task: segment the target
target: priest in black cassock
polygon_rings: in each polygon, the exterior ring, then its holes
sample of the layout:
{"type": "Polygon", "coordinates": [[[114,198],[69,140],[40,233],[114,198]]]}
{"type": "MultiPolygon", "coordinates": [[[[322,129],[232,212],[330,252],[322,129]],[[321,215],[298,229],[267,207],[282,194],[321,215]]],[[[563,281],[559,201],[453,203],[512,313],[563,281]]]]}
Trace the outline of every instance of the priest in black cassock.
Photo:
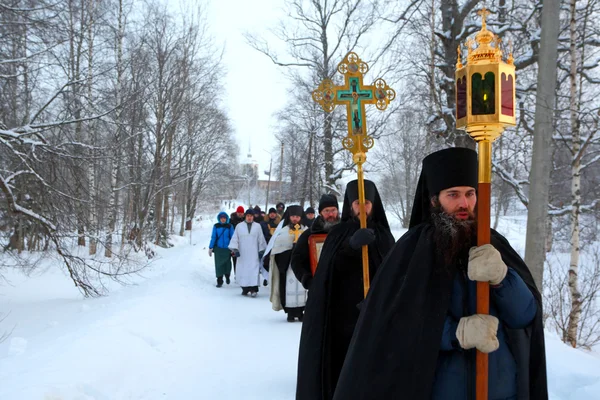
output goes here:
{"type": "Polygon", "coordinates": [[[477,155],[472,149],[452,148],[436,152],[425,157],[412,212],[409,231],[398,241],[380,268],[362,308],[335,394],[334,400],[384,400],[393,399],[424,400],[475,399],[475,349],[489,354],[489,400],[544,400],[548,398],[541,301],[541,296],[526,265],[504,237],[491,229],[491,244],[476,246],[476,223],[475,212],[477,181],[477,155]],[[476,285],[477,281],[490,283],[490,315],[476,314],[476,285]]]}
{"type": "Polygon", "coordinates": [[[333,396],[336,385],[359,314],[359,308],[364,296],[362,256],[362,245],[368,245],[370,279],[374,277],[378,267],[392,246],[394,242],[377,188],[373,182],[365,180],[365,210],[367,214],[367,228],[360,228],[358,193],[358,181],[354,180],[348,183],[344,198],[341,222],[331,229],[323,246],[316,272],[311,284],[306,307],[300,342],[296,400],[330,400],[333,396]]]}

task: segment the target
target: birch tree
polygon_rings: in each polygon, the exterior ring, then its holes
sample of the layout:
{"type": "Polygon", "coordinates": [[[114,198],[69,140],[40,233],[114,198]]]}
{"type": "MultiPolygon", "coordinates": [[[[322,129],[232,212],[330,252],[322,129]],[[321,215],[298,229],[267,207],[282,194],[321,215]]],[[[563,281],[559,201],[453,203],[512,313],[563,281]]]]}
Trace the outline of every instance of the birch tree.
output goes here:
{"type": "MultiPolygon", "coordinates": [[[[296,84],[301,81],[313,91],[322,80],[334,78],[337,65],[349,51],[357,49],[360,45],[363,38],[370,32],[376,19],[377,2],[367,3],[360,0],[286,0],[286,9],[289,13],[274,33],[276,37],[286,45],[287,55],[281,55],[271,49],[266,39],[247,35],[248,42],[256,49],[267,56],[278,66],[285,67],[290,77],[296,84]]],[[[327,113],[320,111],[322,138],[319,148],[323,153],[326,184],[333,187],[335,182],[341,175],[341,171],[336,171],[335,162],[335,155],[342,147],[334,141],[336,130],[343,125],[337,123],[335,119],[341,112],[327,113]]],[[[345,127],[341,134],[346,136],[345,127]]],[[[367,55],[362,55],[363,59],[368,59],[367,55]]]]}

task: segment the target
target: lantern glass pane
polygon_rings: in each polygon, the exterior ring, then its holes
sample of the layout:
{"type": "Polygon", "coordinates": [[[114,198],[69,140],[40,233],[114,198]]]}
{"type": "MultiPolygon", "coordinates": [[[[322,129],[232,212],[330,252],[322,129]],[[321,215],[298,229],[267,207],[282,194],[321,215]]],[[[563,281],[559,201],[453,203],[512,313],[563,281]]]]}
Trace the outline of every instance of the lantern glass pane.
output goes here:
{"type": "Polygon", "coordinates": [[[501,114],[513,117],[514,115],[514,102],[513,98],[514,90],[513,76],[502,73],[501,78],[501,114]]]}
{"type": "Polygon", "coordinates": [[[464,118],[467,114],[467,80],[466,76],[462,76],[464,77],[458,79],[456,84],[457,96],[457,119],[464,118]]]}
{"type": "Polygon", "coordinates": [[[484,79],[480,73],[476,73],[472,75],[472,115],[486,115],[495,114],[495,76],[493,72],[487,72],[484,79]]]}

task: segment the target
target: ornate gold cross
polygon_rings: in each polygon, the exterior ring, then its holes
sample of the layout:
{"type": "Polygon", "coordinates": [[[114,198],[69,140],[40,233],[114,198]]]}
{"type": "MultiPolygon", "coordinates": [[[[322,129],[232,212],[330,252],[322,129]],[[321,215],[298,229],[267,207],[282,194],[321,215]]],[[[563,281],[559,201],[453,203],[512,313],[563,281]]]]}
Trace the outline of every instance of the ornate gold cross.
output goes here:
{"type": "MultiPolygon", "coordinates": [[[[368,65],[360,59],[356,53],[351,52],[346,55],[343,61],[338,64],[337,71],[344,76],[345,84],[341,86],[335,86],[332,80],[328,78],[323,80],[317,89],[312,92],[313,100],[320,104],[326,112],[332,112],[336,105],[346,105],[348,128],[348,136],[342,141],[343,147],[353,153],[353,160],[357,166],[361,228],[366,228],[366,216],[364,206],[365,202],[364,191],[364,179],[362,165],[366,160],[366,153],[374,144],[374,139],[367,134],[365,104],[375,104],[379,110],[385,110],[396,95],[395,91],[389,87],[383,79],[379,78],[371,85],[363,85],[363,76],[369,69],[368,65]]],[[[364,295],[366,296],[370,285],[369,279],[368,256],[367,245],[362,247],[364,295]]]]}
{"type": "Polygon", "coordinates": [[[337,71],[344,76],[345,84],[341,86],[335,86],[332,80],[327,78],[322,81],[317,90],[312,92],[313,100],[320,104],[326,112],[332,112],[336,105],[346,105],[347,112],[348,136],[343,142],[343,146],[354,155],[358,153],[366,153],[374,144],[373,139],[367,135],[365,108],[365,104],[375,104],[379,110],[385,110],[390,102],[395,98],[396,94],[382,78],[378,79],[371,85],[363,85],[363,75],[369,71],[368,65],[360,59],[356,53],[351,52],[346,55],[344,60],[338,64],[337,71]]]}
{"type": "Polygon", "coordinates": [[[293,226],[294,229],[289,228],[289,234],[294,236],[294,240],[293,243],[296,243],[298,239],[298,238],[303,232],[301,229],[300,231],[301,225],[297,224],[293,226]]]}

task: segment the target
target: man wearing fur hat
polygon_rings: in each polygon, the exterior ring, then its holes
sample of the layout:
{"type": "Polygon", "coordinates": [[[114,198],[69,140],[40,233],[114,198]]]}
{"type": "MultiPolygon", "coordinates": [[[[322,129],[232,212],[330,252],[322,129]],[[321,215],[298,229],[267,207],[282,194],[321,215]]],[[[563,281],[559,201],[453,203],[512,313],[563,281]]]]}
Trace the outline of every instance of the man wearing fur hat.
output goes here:
{"type": "Polygon", "coordinates": [[[463,148],[452,148],[435,152],[425,158],[414,201],[409,230],[396,244],[382,265],[364,303],[335,393],[334,400],[365,400],[408,399],[415,400],[474,399],[476,371],[475,364],[476,349],[489,355],[488,396],[490,400],[508,399],[548,400],[541,298],[528,267],[503,236],[491,229],[491,243],[476,247],[477,156],[474,150],[463,148]],[[490,315],[476,314],[476,281],[490,283],[490,315]]]}
{"type": "Polygon", "coordinates": [[[238,264],[236,274],[236,280],[242,289],[242,295],[249,295],[255,298],[258,292],[259,279],[260,261],[267,246],[260,225],[253,221],[254,217],[252,209],[248,209],[245,214],[245,221],[237,225],[232,239],[229,244],[229,248],[238,260],[238,264]]]}
{"type": "Polygon", "coordinates": [[[278,234],[272,238],[274,243],[270,253],[270,260],[269,279],[271,283],[271,294],[270,299],[273,310],[277,311],[284,310],[287,315],[287,322],[294,322],[296,319],[302,321],[303,317],[304,307],[306,303],[306,291],[301,284],[296,278],[291,268],[291,256],[296,243],[299,237],[306,228],[301,222],[303,215],[302,207],[298,205],[293,205],[288,207],[284,215],[284,219],[283,226],[278,234]]]}

